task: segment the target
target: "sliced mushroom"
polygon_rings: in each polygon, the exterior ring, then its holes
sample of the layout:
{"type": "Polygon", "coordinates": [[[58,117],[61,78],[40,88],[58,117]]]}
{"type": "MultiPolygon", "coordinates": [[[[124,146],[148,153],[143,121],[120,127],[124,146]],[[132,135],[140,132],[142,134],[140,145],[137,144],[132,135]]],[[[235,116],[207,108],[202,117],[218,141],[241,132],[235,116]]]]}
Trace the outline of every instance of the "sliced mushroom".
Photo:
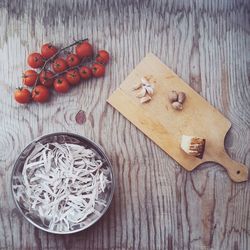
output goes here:
{"type": "Polygon", "coordinates": [[[181,147],[183,151],[187,153],[189,155],[197,157],[201,159],[202,159],[204,152],[205,148],[205,144],[206,140],[205,139],[193,136],[182,135],[181,143],[181,147]]]}

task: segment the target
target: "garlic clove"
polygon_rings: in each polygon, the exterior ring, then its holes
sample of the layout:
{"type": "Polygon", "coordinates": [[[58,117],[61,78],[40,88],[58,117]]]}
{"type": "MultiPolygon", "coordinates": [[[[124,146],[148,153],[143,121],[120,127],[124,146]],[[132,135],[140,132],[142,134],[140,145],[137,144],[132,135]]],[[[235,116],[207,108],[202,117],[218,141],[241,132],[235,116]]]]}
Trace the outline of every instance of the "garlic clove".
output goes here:
{"type": "Polygon", "coordinates": [[[147,93],[151,96],[154,94],[154,91],[152,86],[146,86],[143,88],[145,88],[147,93]]]}
{"type": "Polygon", "coordinates": [[[152,98],[148,95],[143,97],[140,99],[141,104],[142,103],[145,103],[150,101],[152,98]]]}
{"type": "Polygon", "coordinates": [[[145,96],[146,94],[146,89],[143,87],[140,92],[136,95],[136,97],[141,98],[145,96]]]}
{"type": "Polygon", "coordinates": [[[148,81],[148,80],[143,77],[141,79],[141,83],[145,85],[150,84],[148,81]]]}
{"type": "Polygon", "coordinates": [[[132,89],[135,90],[139,89],[140,87],[141,89],[142,84],[140,83],[138,83],[134,85],[132,89]]]}

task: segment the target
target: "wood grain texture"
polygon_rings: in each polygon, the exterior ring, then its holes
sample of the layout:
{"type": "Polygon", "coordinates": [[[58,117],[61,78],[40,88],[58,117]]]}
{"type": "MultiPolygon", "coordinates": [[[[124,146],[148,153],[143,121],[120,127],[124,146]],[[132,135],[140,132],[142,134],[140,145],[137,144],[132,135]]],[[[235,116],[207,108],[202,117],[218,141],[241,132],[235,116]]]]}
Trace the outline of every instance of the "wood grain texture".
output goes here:
{"type": "Polygon", "coordinates": [[[106,104],[106,100],[138,62],[149,52],[154,53],[193,88],[224,114],[231,121],[232,125],[225,142],[228,153],[235,159],[249,166],[250,160],[250,96],[249,71],[250,32],[249,17],[250,5],[248,0],[217,0],[211,1],[187,0],[171,1],[126,1],[36,0],[32,1],[2,0],[0,4],[0,140],[0,249],[176,249],[250,249],[250,182],[238,184],[231,182],[224,170],[216,164],[207,164],[190,173],[184,170],[115,110],[106,104]],[[114,166],[117,187],[111,207],[102,219],[94,226],[83,232],[68,236],[58,236],[40,231],[25,221],[16,209],[10,193],[10,175],[14,162],[24,146],[36,137],[46,133],[66,131],[87,136],[103,146],[114,166]],[[26,106],[19,106],[13,101],[12,94],[14,88],[20,85],[21,72],[26,68],[26,58],[29,53],[38,49],[43,42],[51,41],[59,44],[69,44],[73,39],[89,37],[97,47],[106,49],[112,52],[112,60],[107,69],[106,77],[98,80],[94,79],[74,89],[64,96],[55,95],[49,103],[42,105],[33,104],[26,106]],[[83,110],[85,115],[83,124],[78,124],[75,117],[79,110],[83,110]]]}

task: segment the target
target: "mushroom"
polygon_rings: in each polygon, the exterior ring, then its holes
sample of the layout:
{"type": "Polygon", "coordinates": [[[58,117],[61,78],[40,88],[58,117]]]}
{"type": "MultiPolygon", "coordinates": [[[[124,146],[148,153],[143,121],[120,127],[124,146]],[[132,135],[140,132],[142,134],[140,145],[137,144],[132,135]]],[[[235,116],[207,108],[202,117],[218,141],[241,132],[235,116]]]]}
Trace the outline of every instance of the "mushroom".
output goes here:
{"type": "Polygon", "coordinates": [[[198,158],[202,159],[204,153],[206,140],[202,138],[193,136],[182,135],[181,142],[181,148],[183,151],[189,155],[194,156],[198,158]]]}

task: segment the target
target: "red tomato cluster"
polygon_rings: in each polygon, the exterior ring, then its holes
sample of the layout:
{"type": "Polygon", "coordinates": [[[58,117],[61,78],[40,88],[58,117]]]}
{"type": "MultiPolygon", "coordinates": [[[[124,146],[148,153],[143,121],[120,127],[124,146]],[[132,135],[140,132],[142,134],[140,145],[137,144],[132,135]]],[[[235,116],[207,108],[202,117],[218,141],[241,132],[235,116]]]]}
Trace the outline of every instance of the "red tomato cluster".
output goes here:
{"type": "Polygon", "coordinates": [[[86,40],[78,42],[75,46],[75,53],[69,53],[65,58],[61,56],[62,52],[66,47],[64,49],[60,49],[49,43],[42,45],[40,54],[36,52],[29,55],[27,59],[27,64],[33,69],[29,69],[24,72],[22,77],[23,81],[23,84],[29,87],[33,87],[31,93],[26,87],[21,87],[16,90],[14,96],[16,101],[23,104],[32,101],[43,103],[49,100],[50,94],[50,90],[53,86],[54,90],[59,93],[64,93],[68,92],[71,86],[77,85],[80,83],[81,79],[86,80],[92,77],[100,77],[105,75],[105,64],[107,64],[109,60],[109,52],[100,49],[95,57],[95,62],[90,66],[83,65],[86,58],[93,57],[94,53],[93,46],[86,40]],[[35,70],[34,69],[39,69],[39,72],[35,70]]]}

